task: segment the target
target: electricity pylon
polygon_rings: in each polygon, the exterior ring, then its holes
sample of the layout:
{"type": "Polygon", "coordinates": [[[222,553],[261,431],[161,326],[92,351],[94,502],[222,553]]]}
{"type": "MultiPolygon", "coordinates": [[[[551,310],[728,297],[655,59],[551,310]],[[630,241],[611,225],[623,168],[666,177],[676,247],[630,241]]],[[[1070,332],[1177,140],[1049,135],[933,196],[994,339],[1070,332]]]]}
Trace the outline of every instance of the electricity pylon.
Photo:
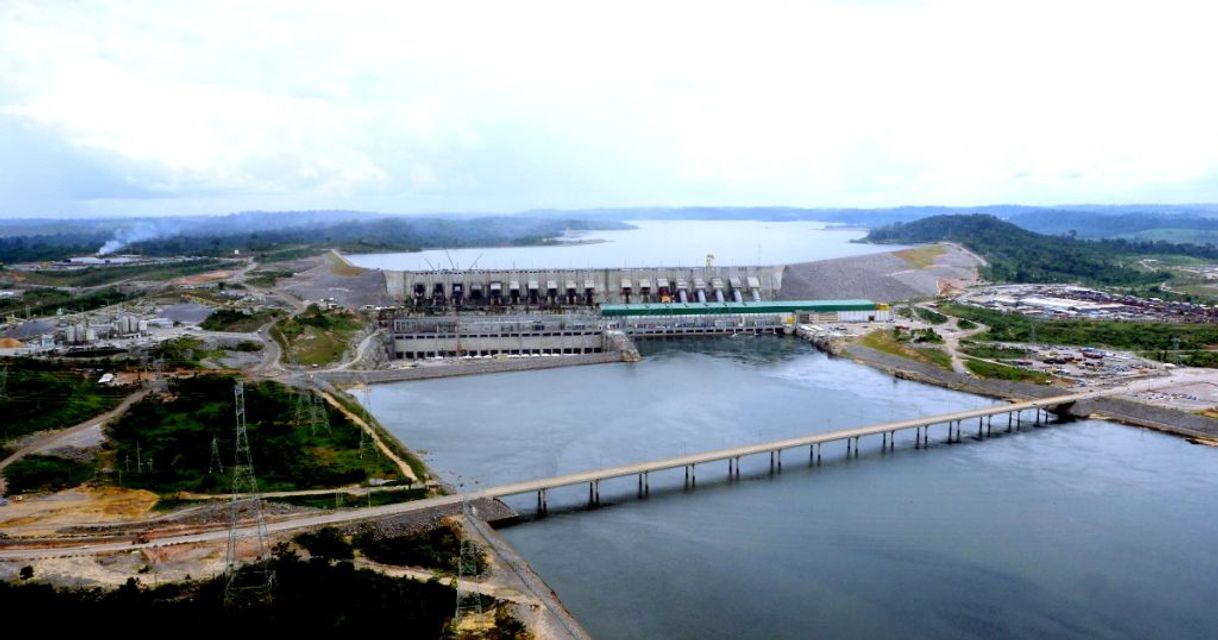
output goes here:
{"type": "Polygon", "coordinates": [[[483,619],[482,594],[476,587],[471,590],[466,586],[471,582],[477,584],[480,580],[482,566],[484,562],[481,551],[470,535],[476,511],[469,501],[463,485],[460,484],[462,511],[460,551],[458,558],[458,574],[455,587],[456,593],[456,605],[452,623],[454,635],[464,638],[479,638],[483,636],[483,619]],[[463,632],[458,628],[462,620],[472,619],[474,623],[469,630],[463,632]]]}
{"type": "Polygon", "coordinates": [[[230,506],[230,524],[226,558],[226,584],[224,602],[229,605],[252,601],[265,601],[270,599],[274,576],[267,563],[270,559],[267,547],[267,531],[261,508],[247,434],[243,383],[237,382],[234,391],[236,425],[235,430],[235,456],[232,470],[232,492],[230,506]],[[253,541],[256,554],[255,565],[239,571],[239,559],[242,543],[253,541]],[[243,512],[253,520],[252,526],[242,527],[241,520],[243,512]]]}

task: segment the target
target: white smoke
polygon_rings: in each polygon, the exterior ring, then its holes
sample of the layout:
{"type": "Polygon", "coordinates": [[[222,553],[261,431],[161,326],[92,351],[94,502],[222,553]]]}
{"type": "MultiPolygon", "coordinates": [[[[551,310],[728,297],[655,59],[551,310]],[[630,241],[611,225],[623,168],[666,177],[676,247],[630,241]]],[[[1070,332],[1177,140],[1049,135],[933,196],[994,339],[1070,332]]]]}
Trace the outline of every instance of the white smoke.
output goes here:
{"type": "Polygon", "coordinates": [[[107,255],[115,253],[134,243],[146,241],[178,234],[182,229],[182,224],[174,221],[141,221],[129,227],[124,227],[116,230],[113,238],[105,242],[98,251],[96,255],[107,255]]]}

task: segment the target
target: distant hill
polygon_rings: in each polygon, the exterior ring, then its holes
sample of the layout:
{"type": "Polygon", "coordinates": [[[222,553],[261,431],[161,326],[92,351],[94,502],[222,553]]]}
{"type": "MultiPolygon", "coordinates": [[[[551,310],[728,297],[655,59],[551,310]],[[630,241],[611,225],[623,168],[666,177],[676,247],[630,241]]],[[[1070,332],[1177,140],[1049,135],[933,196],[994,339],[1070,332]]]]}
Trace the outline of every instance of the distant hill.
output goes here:
{"type": "Polygon", "coordinates": [[[892,225],[872,230],[865,239],[870,242],[908,244],[948,241],[957,242],[985,258],[991,264],[982,270],[984,276],[991,281],[1022,282],[1085,282],[1107,285],[1142,285],[1158,283],[1170,278],[1170,274],[1136,269],[1128,266],[1135,261],[1110,244],[1035,233],[990,215],[962,215],[934,216],[907,223],[892,225]]]}
{"type": "Polygon", "coordinates": [[[1124,237],[1133,239],[1162,240],[1203,244],[1211,240],[1218,231],[1218,217],[1211,217],[1189,212],[1168,212],[1152,211],[1130,212],[1105,212],[1047,209],[1022,212],[1008,218],[1009,221],[1025,229],[1051,235],[1066,235],[1083,238],[1105,238],[1124,237]]]}

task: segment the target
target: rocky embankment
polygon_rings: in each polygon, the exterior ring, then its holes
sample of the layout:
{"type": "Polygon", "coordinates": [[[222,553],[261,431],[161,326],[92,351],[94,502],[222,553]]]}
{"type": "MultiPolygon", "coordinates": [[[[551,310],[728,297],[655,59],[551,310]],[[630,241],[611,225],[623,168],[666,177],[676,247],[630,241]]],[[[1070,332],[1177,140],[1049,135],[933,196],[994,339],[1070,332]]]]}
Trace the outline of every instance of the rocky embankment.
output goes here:
{"type": "MultiPolygon", "coordinates": [[[[980,395],[1008,399],[1028,399],[1061,395],[1067,391],[1060,387],[971,377],[937,367],[928,363],[919,362],[887,354],[853,343],[838,353],[857,362],[886,371],[897,377],[980,395]]],[[[1117,397],[1107,397],[1081,403],[1071,408],[1071,414],[1077,417],[1099,417],[1129,425],[1149,428],[1209,443],[1218,443],[1218,420],[1190,413],[1145,404],[1117,397]]]]}

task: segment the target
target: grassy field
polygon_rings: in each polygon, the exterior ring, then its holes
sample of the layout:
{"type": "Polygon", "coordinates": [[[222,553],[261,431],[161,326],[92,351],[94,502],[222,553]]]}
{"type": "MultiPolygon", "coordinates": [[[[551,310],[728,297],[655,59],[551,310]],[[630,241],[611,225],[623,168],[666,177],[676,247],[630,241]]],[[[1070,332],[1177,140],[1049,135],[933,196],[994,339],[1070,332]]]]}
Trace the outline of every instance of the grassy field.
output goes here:
{"type": "Polygon", "coordinates": [[[966,357],[962,359],[966,368],[975,375],[986,378],[1023,382],[1030,382],[1038,384],[1049,384],[1053,378],[1047,374],[1015,367],[997,364],[966,357]]]}
{"type": "Polygon", "coordinates": [[[32,317],[51,315],[61,309],[65,311],[80,312],[92,310],[126,301],[132,297],[113,288],[82,294],[75,294],[57,289],[44,288],[28,290],[18,298],[0,300],[0,313],[22,315],[28,314],[32,317]]]}
{"type": "Polygon", "coordinates": [[[31,284],[65,287],[90,287],[108,284],[131,279],[162,281],[224,268],[228,263],[224,261],[209,258],[169,264],[161,264],[122,266],[90,267],[75,270],[21,272],[22,277],[31,284]]]}
{"type": "Polygon", "coordinates": [[[880,329],[872,332],[859,339],[862,345],[891,355],[929,363],[947,369],[951,369],[951,359],[949,354],[940,348],[929,346],[918,346],[904,339],[895,335],[893,331],[880,329]]]}
{"type": "Polygon", "coordinates": [[[936,244],[927,246],[913,248],[894,252],[893,254],[908,263],[912,268],[923,269],[933,266],[935,259],[945,253],[946,249],[940,245],[936,244]]]}
{"type": "Polygon", "coordinates": [[[200,326],[204,330],[232,332],[252,332],[256,331],[265,324],[280,316],[280,312],[273,310],[265,310],[251,314],[243,311],[231,309],[217,309],[202,322],[200,326]]]}
{"type": "Polygon", "coordinates": [[[357,316],[343,312],[331,311],[322,311],[314,305],[303,313],[279,322],[272,331],[272,335],[279,341],[289,359],[294,358],[297,363],[304,366],[316,365],[320,366],[336,362],[341,358],[355,334],[364,327],[364,322],[357,316]]]}
{"type": "MultiPolygon", "coordinates": [[[[172,381],[166,393],[152,396],[137,404],[106,428],[111,465],[116,471],[109,480],[126,487],[143,488],[165,495],[181,492],[214,493],[227,491],[231,485],[231,463],[234,458],[234,379],[224,376],[202,376],[172,381]],[[213,441],[220,456],[212,458],[213,441]]],[[[382,456],[341,412],[322,405],[330,426],[303,427],[307,417],[297,414],[297,393],[277,383],[267,381],[245,385],[246,414],[251,452],[260,490],[269,492],[338,487],[365,483],[373,479],[402,480],[393,463],[382,456]]]]}
{"type": "Polygon", "coordinates": [[[114,408],[131,390],[100,385],[96,381],[100,374],[86,368],[75,368],[56,363],[29,359],[14,359],[0,362],[0,369],[7,368],[6,392],[0,403],[0,443],[37,431],[71,426],[114,408]]]}

